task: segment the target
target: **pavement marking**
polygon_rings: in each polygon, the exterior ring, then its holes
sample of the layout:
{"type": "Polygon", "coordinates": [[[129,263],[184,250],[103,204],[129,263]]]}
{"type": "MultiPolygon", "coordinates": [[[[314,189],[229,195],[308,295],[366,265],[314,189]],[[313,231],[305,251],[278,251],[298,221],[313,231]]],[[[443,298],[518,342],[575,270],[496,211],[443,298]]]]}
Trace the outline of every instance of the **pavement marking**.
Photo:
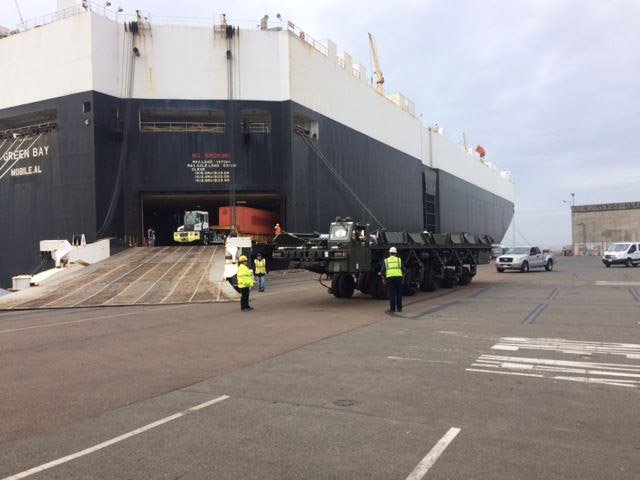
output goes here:
{"type": "Polygon", "coordinates": [[[536,306],[536,307],[533,311],[528,314],[522,322],[524,324],[532,324],[542,313],[548,306],[548,304],[544,303],[536,306]]]}
{"type": "Polygon", "coordinates": [[[202,409],[230,398],[226,394],[177,413],[151,423],[139,428],[91,447],[69,455],[2,479],[3,480],[18,480],[41,472],[84,456],[105,448],[112,445],[172,421],[196,411],[202,409]]]}
{"type": "Polygon", "coordinates": [[[555,300],[557,297],[560,291],[560,288],[555,288],[547,298],[547,300],[555,300]]]}
{"type": "Polygon", "coordinates": [[[456,427],[451,427],[445,434],[427,454],[418,464],[405,480],[421,480],[435,463],[449,445],[456,437],[460,433],[461,429],[456,427]]]}
{"type": "Polygon", "coordinates": [[[640,282],[636,281],[596,281],[595,284],[597,286],[640,286],[640,282]]]}
{"type": "Polygon", "coordinates": [[[640,304],[640,292],[639,292],[635,289],[629,289],[630,294],[631,294],[636,302],[640,304]]]}
{"type": "MultiPolygon", "coordinates": [[[[482,354],[465,371],[507,375],[517,375],[587,383],[635,388],[640,388],[640,363],[610,363],[590,361],[510,356],[504,355],[482,354]]],[[[640,344],[571,341],[562,339],[506,337],[492,347],[492,350],[498,350],[516,352],[522,349],[548,351],[556,352],[565,355],[617,355],[624,356],[629,360],[640,360],[640,344]]]]}
{"type": "Polygon", "coordinates": [[[387,356],[387,359],[394,360],[418,361],[422,362],[433,363],[437,363],[450,364],[457,363],[453,361],[439,360],[431,360],[412,357],[387,356]]]}
{"type": "Polygon", "coordinates": [[[405,318],[415,319],[441,311],[454,305],[459,304],[462,300],[456,300],[437,306],[433,307],[429,309],[418,313],[412,316],[406,317],[405,318]]]}
{"type": "Polygon", "coordinates": [[[475,292],[467,297],[465,298],[476,298],[488,291],[492,289],[491,285],[487,287],[481,288],[479,289],[475,292]]]}
{"type": "Polygon", "coordinates": [[[599,354],[622,355],[631,359],[640,358],[640,344],[576,341],[552,338],[534,338],[512,337],[502,337],[498,343],[491,347],[494,350],[505,350],[516,351],[520,349],[539,350],[555,351],[561,353],[583,355],[599,354]]]}
{"type": "MultiPolygon", "coordinates": [[[[81,323],[96,320],[106,319],[139,314],[141,310],[137,309],[135,311],[131,312],[109,315],[94,317],[90,317],[81,319],[62,322],[52,323],[41,325],[36,325],[5,330],[0,330],[0,334],[17,332],[30,330],[44,328],[81,323]]],[[[184,307],[189,305],[183,304],[178,305],[174,305],[151,309],[144,309],[145,313],[147,313],[184,307]]]]}

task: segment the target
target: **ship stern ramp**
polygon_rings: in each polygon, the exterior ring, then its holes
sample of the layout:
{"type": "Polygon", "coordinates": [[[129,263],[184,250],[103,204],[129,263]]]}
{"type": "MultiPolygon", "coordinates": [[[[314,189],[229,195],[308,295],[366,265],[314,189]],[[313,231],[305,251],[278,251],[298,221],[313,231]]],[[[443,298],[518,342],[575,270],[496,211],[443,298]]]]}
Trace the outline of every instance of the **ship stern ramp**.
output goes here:
{"type": "Polygon", "coordinates": [[[126,250],[98,263],[85,267],[74,266],[38,286],[0,297],[0,310],[8,310],[118,306],[229,302],[239,300],[239,295],[224,277],[225,261],[225,250],[222,245],[198,246],[137,247],[126,250]]]}

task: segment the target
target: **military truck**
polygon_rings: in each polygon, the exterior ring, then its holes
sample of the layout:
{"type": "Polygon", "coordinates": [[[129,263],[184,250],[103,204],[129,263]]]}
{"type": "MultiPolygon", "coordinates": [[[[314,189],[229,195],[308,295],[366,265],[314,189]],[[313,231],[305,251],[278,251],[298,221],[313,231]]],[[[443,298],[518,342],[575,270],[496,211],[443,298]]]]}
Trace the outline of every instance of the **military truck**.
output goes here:
{"type": "Polygon", "coordinates": [[[390,247],[396,247],[404,267],[404,294],[410,296],[419,291],[433,291],[439,287],[450,288],[456,285],[468,285],[477,272],[477,265],[489,262],[493,240],[489,235],[480,236],[464,233],[438,234],[426,232],[392,232],[382,229],[371,231],[369,225],[357,222],[349,218],[339,218],[330,225],[328,234],[311,237],[292,234],[284,234],[277,237],[272,255],[274,259],[288,259],[292,268],[300,268],[320,274],[320,281],[336,298],[351,298],[356,290],[376,298],[386,298],[386,288],[379,273],[390,247]],[[331,281],[330,285],[322,283],[323,278],[331,281]]]}

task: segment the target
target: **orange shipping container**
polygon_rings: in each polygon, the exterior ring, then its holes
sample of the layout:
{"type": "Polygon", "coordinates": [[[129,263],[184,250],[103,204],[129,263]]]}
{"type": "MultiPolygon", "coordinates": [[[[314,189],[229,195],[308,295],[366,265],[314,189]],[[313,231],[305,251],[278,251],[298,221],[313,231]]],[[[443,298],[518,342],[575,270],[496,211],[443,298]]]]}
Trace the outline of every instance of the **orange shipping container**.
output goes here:
{"type": "MultiPolygon", "coordinates": [[[[273,235],[275,224],[279,222],[279,215],[273,212],[242,206],[236,206],[236,225],[239,232],[245,234],[268,235],[273,235]]],[[[219,225],[231,226],[231,207],[219,207],[219,225]]]]}

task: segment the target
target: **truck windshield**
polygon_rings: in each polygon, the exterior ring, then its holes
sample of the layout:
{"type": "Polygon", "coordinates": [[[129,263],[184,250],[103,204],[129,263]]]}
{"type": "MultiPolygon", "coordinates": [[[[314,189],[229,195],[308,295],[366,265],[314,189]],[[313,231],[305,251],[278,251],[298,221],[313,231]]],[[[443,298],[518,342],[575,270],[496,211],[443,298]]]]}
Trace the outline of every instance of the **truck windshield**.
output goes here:
{"type": "Polygon", "coordinates": [[[508,248],[506,252],[504,253],[511,254],[524,254],[528,255],[530,252],[530,248],[526,247],[515,247],[511,248],[508,248]]]}
{"type": "Polygon", "coordinates": [[[199,222],[199,220],[198,216],[196,212],[188,212],[185,216],[184,224],[192,226],[199,222]]]}
{"type": "Polygon", "coordinates": [[[625,251],[629,248],[629,244],[627,243],[617,243],[609,246],[607,251],[614,252],[620,252],[625,251]]]}
{"type": "Polygon", "coordinates": [[[330,230],[330,240],[334,240],[341,241],[349,239],[349,235],[350,225],[336,224],[332,224],[330,230]]]}

